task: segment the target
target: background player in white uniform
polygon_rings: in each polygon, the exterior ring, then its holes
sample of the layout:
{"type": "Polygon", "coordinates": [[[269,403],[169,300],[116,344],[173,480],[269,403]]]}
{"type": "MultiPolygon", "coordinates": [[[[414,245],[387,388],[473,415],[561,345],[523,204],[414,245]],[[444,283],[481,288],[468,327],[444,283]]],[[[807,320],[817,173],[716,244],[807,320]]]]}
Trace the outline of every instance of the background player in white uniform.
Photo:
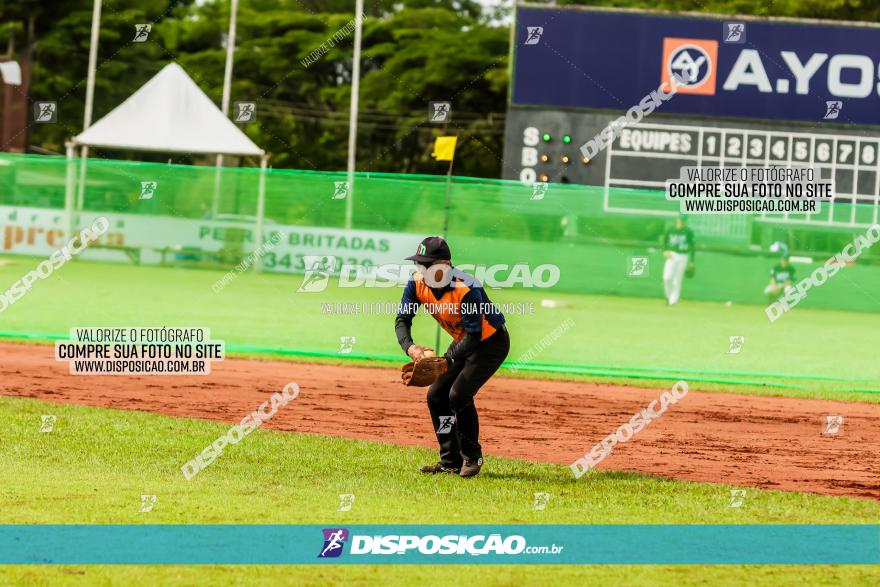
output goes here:
{"type": "Polygon", "coordinates": [[[685,226],[685,217],[677,217],[675,227],[665,233],[663,243],[663,254],[666,259],[663,271],[664,292],[669,306],[677,303],[680,297],[683,279],[686,271],[693,272],[695,249],[693,232],[685,226]]]}

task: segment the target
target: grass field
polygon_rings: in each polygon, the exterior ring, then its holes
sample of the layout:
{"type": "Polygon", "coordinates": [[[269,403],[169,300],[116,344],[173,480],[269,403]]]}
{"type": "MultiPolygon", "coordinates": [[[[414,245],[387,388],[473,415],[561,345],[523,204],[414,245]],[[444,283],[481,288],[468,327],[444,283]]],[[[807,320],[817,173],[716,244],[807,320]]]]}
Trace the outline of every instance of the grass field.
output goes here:
{"type": "MultiPolygon", "coordinates": [[[[663,386],[667,380],[685,378],[697,389],[723,389],[880,402],[880,368],[872,342],[880,325],[880,314],[796,309],[771,325],[760,307],[685,301],[671,308],[659,299],[588,296],[521,289],[489,292],[496,303],[533,303],[533,315],[507,315],[513,345],[508,361],[514,361],[568,319],[574,324],[556,342],[537,353],[520,374],[535,376],[530,367],[553,370],[565,377],[663,386]],[[743,352],[728,355],[730,336],[745,336],[743,352]],[[548,298],[565,303],[567,307],[543,308],[540,300],[548,298]]],[[[325,315],[321,305],[336,302],[398,303],[401,288],[341,289],[334,282],[322,293],[295,293],[302,277],[273,274],[243,274],[216,295],[210,288],[225,272],[78,262],[68,264],[0,314],[0,335],[43,340],[66,333],[74,326],[208,326],[215,338],[225,340],[229,350],[253,354],[286,353],[293,358],[400,361],[402,357],[393,334],[393,315],[325,315]],[[352,355],[338,355],[340,336],[355,336],[357,341],[352,355]]],[[[0,291],[5,289],[41,261],[36,258],[6,257],[0,268],[0,291]]],[[[418,316],[414,330],[417,341],[433,345],[435,326],[430,317],[418,316]]]]}
{"type": "MultiPolygon", "coordinates": [[[[193,480],[185,481],[179,467],[227,429],[226,425],[205,421],[0,397],[0,447],[0,523],[348,523],[753,523],[876,523],[880,518],[880,502],[750,489],[743,507],[730,508],[730,486],[664,480],[633,474],[598,472],[576,481],[565,467],[494,458],[484,475],[468,481],[452,476],[426,477],[414,473],[418,466],[434,460],[433,451],[327,437],[258,430],[233,447],[193,480]],[[350,512],[337,512],[339,493],[353,493],[357,498],[350,512]],[[546,510],[533,511],[533,494],[539,491],[552,495],[546,510]],[[56,414],[55,429],[50,433],[40,433],[40,414],[56,414]],[[157,495],[153,511],[140,513],[141,494],[157,495]]],[[[398,568],[369,566],[344,568],[213,566],[206,567],[88,566],[42,567],[13,566],[0,569],[0,583],[57,584],[99,584],[111,582],[161,582],[165,584],[281,581],[293,584],[325,584],[332,580],[358,585],[376,581],[412,585],[436,581],[437,572],[487,585],[579,583],[648,584],[779,584],[796,582],[869,584],[877,580],[877,569],[858,566],[593,567],[532,566],[459,568],[417,567],[398,568]]]]}
{"type": "MultiPolygon", "coordinates": [[[[427,478],[413,472],[436,458],[432,451],[327,437],[258,430],[188,483],[179,468],[228,427],[211,422],[0,397],[0,479],[0,523],[519,523],[614,524],[637,523],[875,523],[880,520],[880,502],[750,489],[743,508],[730,508],[730,486],[668,480],[626,473],[598,472],[576,482],[566,467],[494,458],[483,475],[468,483],[454,477],[427,478]],[[353,511],[337,512],[339,493],[356,494],[353,511]],[[53,433],[39,433],[40,414],[58,416],[53,433]],[[532,510],[535,491],[552,495],[546,511],[532,510]],[[158,496],[152,512],[139,512],[141,494],[158,496]]],[[[662,300],[589,296],[518,290],[489,292],[495,302],[534,303],[534,315],[507,316],[513,340],[512,362],[567,319],[575,325],[533,359],[537,366],[558,372],[506,371],[515,376],[579,379],[667,387],[669,378],[686,378],[693,388],[880,402],[880,370],[869,342],[880,323],[877,315],[798,309],[770,325],[760,307],[689,302],[667,309],[662,300]],[[728,336],[746,336],[743,352],[728,355],[728,336]],[[544,309],[539,302],[548,296],[566,307],[544,309]]],[[[76,326],[206,326],[235,353],[335,362],[400,362],[391,316],[331,316],[322,312],[322,304],[338,302],[398,302],[400,289],[339,289],[333,284],[320,294],[297,294],[300,276],[244,274],[216,295],[210,288],[225,272],[74,262],[35,286],[32,292],[0,314],[0,336],[46,342],[76,326]],[[357,337],[353,354],[337,354],[340,335],[357,337]]],[[[529,566],[460,567],[411,566],[303,567],[277,566],[11,566],[0,569],[0,583],[26,584],[207,583],[292,584],[433,584],[441,577],[483,585],[634,584],[875,584],[880,574],[873,566],[529,566]]],[[[9,256],[0,267],[0,289],[5,289],[41,260],[9,256]]],[[[418,341],[433,343],[433,321],[421,316],[415,330],[418,341]]]]}

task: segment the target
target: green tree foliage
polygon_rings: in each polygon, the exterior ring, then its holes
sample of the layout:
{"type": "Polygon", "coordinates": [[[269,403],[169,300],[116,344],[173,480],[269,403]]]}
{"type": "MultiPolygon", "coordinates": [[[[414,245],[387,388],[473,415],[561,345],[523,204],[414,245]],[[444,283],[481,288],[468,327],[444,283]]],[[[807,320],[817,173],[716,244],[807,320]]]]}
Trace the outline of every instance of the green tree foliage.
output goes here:
{"type": "MultiPolygon", "coordinates": [[[[434,162],[430,155],[434,137],[444,133],[459,135],[456,174],[495,177],[502,173],[502,138],[508,81],[509,27],[498,22],[499,13],[485,14],[476,0],[365,0],[365,10],[358,146],[358,170],[421,173],[444,173],[447,164],[434,162]],[[429,121],[428,106],[431,101],[452,102],[452,121],[443,126],[429,121]]],[[[353,35],[347,32],[354,16],[354,0],[241,0],[232,101],[257,101],[258,119],[244,130],[272,154],[273,166],[323,170],[345,169],[347,147],[353,35]]],[[[104,0],[93,119],[101,118],[172,60],[180,63],[216,104],[221,101],[229,0],[104,0]],[[132,43],[136,24],[150,23],[154,27],[147,43],[132,43]]],[[[26,49],[28,22],[33,20],[35,65],[31,99],[59,102],[59,124],[32,126],[30,144],[61,153],[65,140],[82,129],[92,0],[0,0],[0,52],[13,36],[17,57],[26,49]]],[[[864,0],[665,0],[561,0],[557,3],[739,14],[876,21],[880,15],[880,3],[864,0]]],[[[138,158],[165,159],[162,155],[137,154],[138,158]]],[[[125,157],[126,153],[97,153],[104,156],[125,157]]],[[[175,157],[192,163],[207,159],[175,157]]]]}
{"type": "MultiPolygon", "coordinates": [[[[481,24],[478,2],[445,0],[367,1],[365,11],[357,169],[371,171],[437,172],[446,168],[429,157],[434,136],[447,132],[461,136],[461,152],[474,155],[460,158],[457,174],[497,176],[500,170],[501,137],[506,99],[508,29],[481,24]],[[428,123],[428,102],[442,100],[453,101],[453,121],[445,129],[428,123]]],[[[344,169],[346,164],[353,35],[345,31],[352,23],[354,2],[346,0],[241,0],[232,101],[257,101],[258,118],[245,131],[272,154],[273,166],[312,169],[344,169]],[[328,50],[312,62],[301,62],[322,46],[328,50]]],[[[170,61],[178,61],[216,104],[221,100],[229,3],[224,0],[201,3],[160,0],[105,0],[103,11],[95,97],[94,120],[106,114],[170,61]],[[147,43],[132,43],[136,23],[152,23],[153,29],[147,43]]],[[[33,100],[56,100],[59,104],[59,124],[32,126],[31,144],[60,153],[66,139],[81,131],[92,5],[91,0],[68,0],[59,12],[41,11],[32,92],[33,100]]],[[[4,5],[4,16],[15,18],[12,3],[4,5]]],[[[139,158],[163,159],[163,155],[138,155],[139,158]]],[[[34,7],[20,7],[22,18],[34,7]]]]}

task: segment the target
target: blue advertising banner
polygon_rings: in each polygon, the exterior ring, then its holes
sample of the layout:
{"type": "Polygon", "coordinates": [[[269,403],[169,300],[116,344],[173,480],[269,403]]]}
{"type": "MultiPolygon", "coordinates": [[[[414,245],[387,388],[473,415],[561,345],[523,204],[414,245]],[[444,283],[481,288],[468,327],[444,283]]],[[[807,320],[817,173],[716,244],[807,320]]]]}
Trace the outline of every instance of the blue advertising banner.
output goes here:
{"type": "Polygon", "coordinates": [[[880,564],[880,525],[343,525],[0,525],[0,564],[880,564]]]}
{"type": "Polygon", "coordinates": [[[674,97],[662,106],[663,113],[863,124],[880,124],[880,27],[743,19],[706,18],[575,9],[519,7],[518,12],[511,103],[519,105],[627,110],[675,75],[685,80],[674,97]]]}

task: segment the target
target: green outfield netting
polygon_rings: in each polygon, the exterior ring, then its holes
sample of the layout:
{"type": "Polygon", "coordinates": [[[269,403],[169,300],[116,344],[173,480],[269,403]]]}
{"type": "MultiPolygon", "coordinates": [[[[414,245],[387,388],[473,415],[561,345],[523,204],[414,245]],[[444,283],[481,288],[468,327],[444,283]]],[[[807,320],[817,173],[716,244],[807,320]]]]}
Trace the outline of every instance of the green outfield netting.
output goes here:
{"type": "MultiPolygon", "coordinates": [[[[545,194],[516,182],[454,177],[449,190],[448,234],[459,262],[488,264],[503,263],[556,264],[562,272],[557,291],[634,296],[655,296],[662,265],[660,239],[675,217],[674,208],[657,192],[614,188],[607,201],[643,213],[607,211],[603,187],[550,184],[545,194]],[[649,258],[649,279],[629,276],[632,256],[649,258]]],[[[768,252],[771,242],[787,243],[801,277],[842,248],[870,224],[871,208],[858,205],[853,215],[848,204],[835,205],[835,219],[854,217],[856,225],[827,223],[827,206],[806,225],[803,218],[763,218],[741,215],[694,215],[689,222],[697,237],[698,276],[687,284],[687,298],[757,304],[766,301],[761,290],[777,257],[768,252]]],[[[83,212],[108,212],[167,219],[171,228],[175,219],[225,220],[250,229],[256,222],[259,169],[225,168],[218,174],[214,168],[88,159],[84,191],[75,181],[83,212]],[[155,197],[139,200],[143,182],[156,182],[155,197]]],[[[447,188],[446,177],[361,173],[356,176],[350,212],[352,229],[418,235],[442,232],[447,188]]],[[[268,170],[266,178],[265,220],[267,231],[272,225],[345,228],[347,199],[338,197],[346,174],[287,170],[268,170]]],[[[61,157],[0,155],[0,206],[63,210],[68,163],[61,157]]],[[[880,272],[873,266],[879,251],[867,250],[844,279],[828,282],[821,293],[803,303],[817,307],[874,311],[878,305],[859,288],[878,290],[880,272]]],[[[138,234],[125,235],[127,245],[140,246],[138,234]]],[[[80,160],[71,166],[78,177],[80,160]]]]}

